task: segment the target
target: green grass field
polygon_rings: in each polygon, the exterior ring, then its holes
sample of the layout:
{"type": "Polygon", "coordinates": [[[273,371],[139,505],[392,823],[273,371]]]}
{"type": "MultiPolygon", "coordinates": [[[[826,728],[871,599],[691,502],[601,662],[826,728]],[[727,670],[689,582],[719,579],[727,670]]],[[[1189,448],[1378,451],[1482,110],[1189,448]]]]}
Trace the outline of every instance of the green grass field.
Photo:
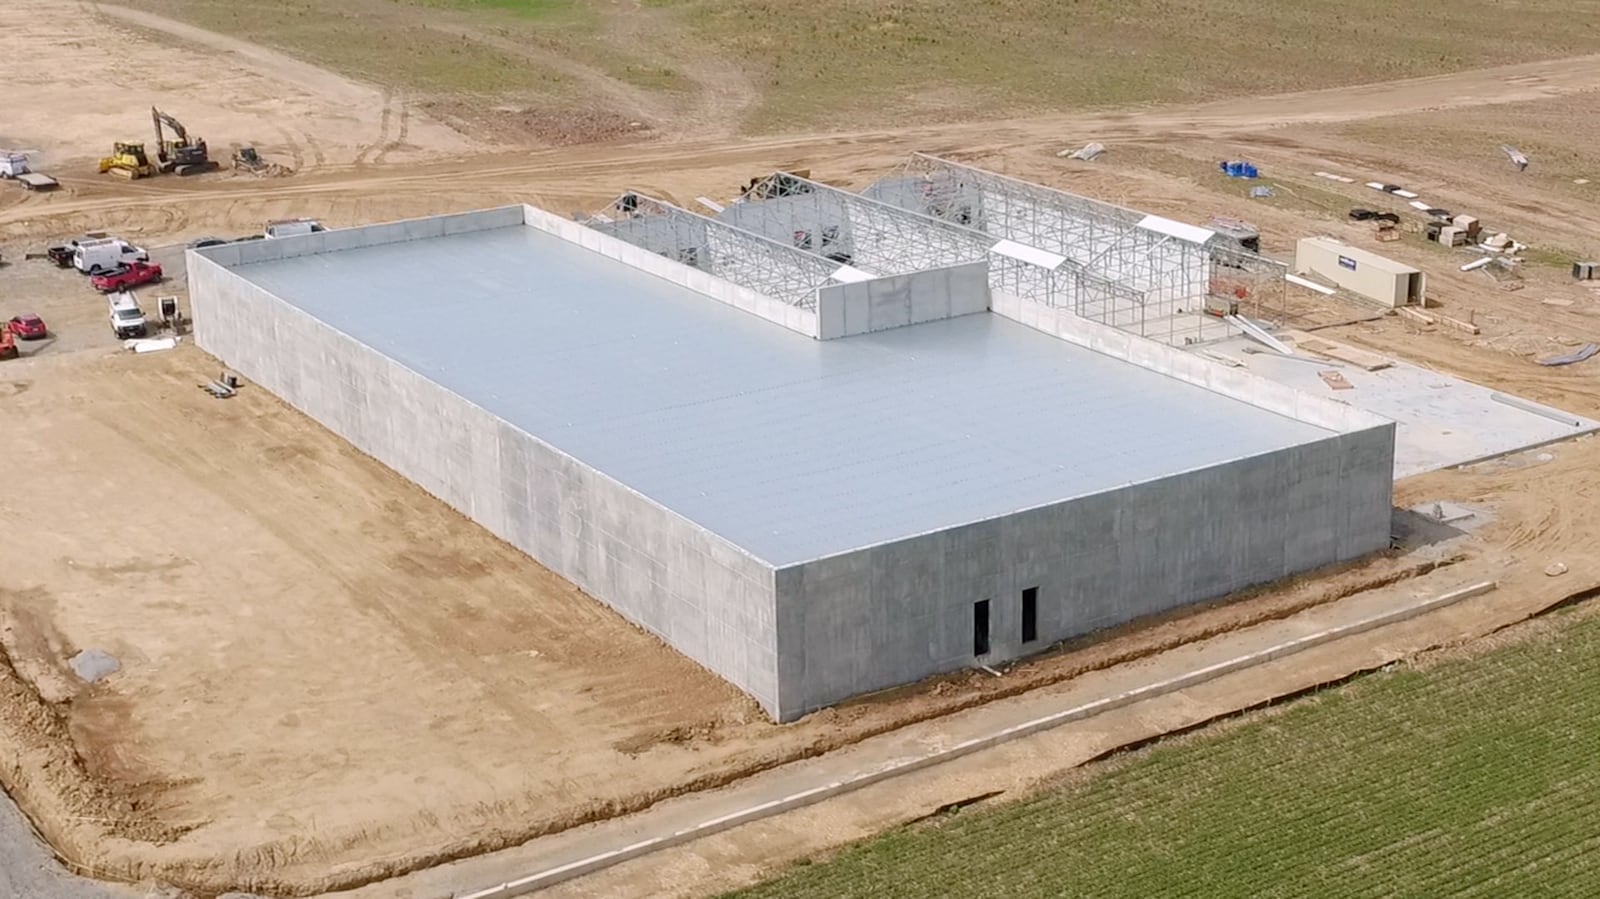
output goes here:
{"type": "Polygon", "coordinates": [[[576,86],[538,56],[550,46],[575,57],[592,55],[600,18],[581,0],[262,0],[130,0],[122,5],[153,12],[278,50],[344,74],[382,85],[442,96],[572,98],[576,86]],[[531,52],[513,52],[458,32],[463,27],[527,43],[531,52]]]}
{"type": "Polygon", "coordinates": [[[857,0],[644,0],[650,5],[675,11],[686,25],[743,59],[771,94],[756,118],[757,125],[810,124],[851,107],[891,115],[904,97],[952,85],[977,92],[998,110],[1024,108],[1064,109],[1191,101],[1426,75],[1499,63],[1591,52],[1600,42],[1594,26],[1570,27],[1574,12],[1592,7],[1571,1],[1521,5],[1510,17],[1495,0],[1419,4],[1356,0],[1335,4],[1305,0],[1190,0],[983,0],[922,0],[918,2],[861,2],[857,0]]]}
{"type": "Polygon", "coordinates": [[[124,0],[129,4],[288,51],[345,73],[414,90],[508,96],[573,95],[573,89],[537,58],[434,30],[443,25],[466,28],[565,56],[640,88],[679,92],[691,87],[679,74],[708,53],[736,64],[761,96],[742,124],[748,131],[769,131],[909,120],[915,118],[1190,101],[1435,74],[1454,70],[1592,52],[1600,43],[1589,0],[1520,3],[1511,15],[1500,0],[1453,0],[1449,3],[1394,3],[1389,0],[1277,0],[878,0],[642,0],[642,7],[601,0],[124,0]]]}
{"type": "Polygon", "coordinates": [[[1098,774],[1018,803],[959,814],[935,825],[905,828],[845,851],[832,860],[795,867],[783,877],[738,895],[744,899],[982,896],[1013,897],[1517,897],[1600,895],[1600,617],[1567,612],[1554,619],[1564,625],[1481,656],[1446,661],[1428,670],[1377,674],[1294,703],[1278,713],[1130,755],[1098,774]]]}

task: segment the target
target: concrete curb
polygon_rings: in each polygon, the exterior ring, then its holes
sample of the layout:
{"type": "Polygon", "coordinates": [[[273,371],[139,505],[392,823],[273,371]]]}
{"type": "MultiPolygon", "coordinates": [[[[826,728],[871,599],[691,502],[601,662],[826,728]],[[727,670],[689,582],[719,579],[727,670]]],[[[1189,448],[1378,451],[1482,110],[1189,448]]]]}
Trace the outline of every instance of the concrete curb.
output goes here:
{"type": "Polygon", "coordinates": [[[1485,581],[1451,591],[1420,603],[1331,628],[1107,697],[1027,721],[923,755],[865,770],[856,775],[701,822],[666,835],[654,837],[470,893],[452,895],[454,899],[496,899],[524,895],[637,858],[762,819],[807,806],[899,776],[937,765],[1065,724],[1192,687],[1256,665],[1278,660],[1332,641],[1410,619],[1496,589],[1497,581],[1485,581]]]}

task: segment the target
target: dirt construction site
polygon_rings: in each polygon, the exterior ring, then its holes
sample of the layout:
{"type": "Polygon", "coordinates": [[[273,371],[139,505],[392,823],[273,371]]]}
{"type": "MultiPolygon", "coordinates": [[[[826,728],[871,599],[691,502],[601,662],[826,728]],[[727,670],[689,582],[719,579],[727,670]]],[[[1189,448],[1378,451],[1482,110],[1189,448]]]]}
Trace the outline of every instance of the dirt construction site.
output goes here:
{"type": "MultiPolygon", "coordinates": [[[[1600,358],[1542,365],[1600,340],[1600,280],[1574,279],[1570,265],[1600,256],[1600,55],[1528,62],[1385,82],[1175,105],[752,137],[714,127],[573,144],[508,136],[266,47],[122,7],[13,0],[21,14],[0,32],[0,82],[27,88],[0,119],[0,147],[22,148],[61,188],[37,193],[0,180],[0,319],[37,312],[52,330],[0,369],[0,781],[68,873],[123,884],[165,884],[204,897],[239,890],[271,896],[429,897],[465,894],[641,840],[655,814],[669,831],[714,818],[743,789],[756,802],[996,726],[1184,672],[1193,666],[1474,584],[1494,585],[1455,606],[1318,647],[1293,667],[1282,661],[954,761],[566,880],[552,895],[700,895],[749,883],[780,866],[982,792],[1017,789],[1114,750],[1436,647],[1479,638],[1598,589],[1600,440],[1539,432],[1473,453],[1450,442],[1474,424],[1436,389],[1463,381],[1585,419],[1600,419],[1600,358]],[[1413,387],[1369,387],[1363,366],[1340,366],[1355,387],[1314,386],[1330,394],[1390,390],[1405,453],[1447,446],[1456,463],[1396,482],[1395,547],[1375,557],[1069,644],[991,675],[975,670],[860,699],[777,726],[746,696],[273,396],[246,383],[224,401],[201,389],[222,366],[183,338],[164,352],[130,352],[106,329],[106,306],[77,273],[34,256],[76,235],[103,231],[148,248],[167,278],[144,292],[187,300],[182,245],[199,237],[246,235],[269,221],[309,217],[334,228],[525,202],[562,215],[598,209],[626,188],[677,201],[728,201],[753,174],[803,168],[827,183],[860,188],[916,151],[933,153],[1179,220],[1247,219],[1259,227],[1263,254],[1289,260],[1300,237],[1325,234],[1427,271],[1429,303],[1405,315],[1326,290],[1289,287],[1285,327],[1416,373],[1413,387]],[[122,180],[97,171],[115,115],[74,109],[72,98],[129,70],[157,72],[121,97],[127,133],[146,140],[148,105],[174,111],[210,137],[218,172],[122,180]],[[1426,239],[1418,211],[1365,183],[1395,184],[1435,205],[1470,213],[1524,247],[1511,276],[1461,268],[1470,258],[1426,239]],[[228,144],[253,146],[281,169],[268,176],[228,168],[228,144]],[[1398,213],[1398,240],[1347,214],[1356,206],[1398,213]],[[89,680],[72,663],[90,649],[117,661],[115,673],[89,680]],[[218,75],[202,83],[171,73],[174,46],[218,75]],[[1248,183],[1219,172],[1217,160],[1248,158],[1262,174],[1248,183]],[[1092,163],[1060,156],[1093,140],[1107,149],[1092,163]],[[1502,142],[1533,157],[1525,173],[1507,161],[1502,142]]],[[[696,107],[707,116],[736,114],[736,98],[717,94],[696,107]]],[[[1232,347],[1218,355],[1255,366],[1256,352],[1232,347]]]]}

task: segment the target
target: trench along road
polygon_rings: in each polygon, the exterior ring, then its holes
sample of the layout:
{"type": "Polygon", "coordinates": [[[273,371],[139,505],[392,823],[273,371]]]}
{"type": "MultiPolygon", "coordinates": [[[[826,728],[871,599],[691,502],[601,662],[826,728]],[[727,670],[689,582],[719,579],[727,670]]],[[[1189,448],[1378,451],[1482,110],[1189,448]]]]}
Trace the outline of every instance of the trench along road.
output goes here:
{"type": "Polygon", "coordinates": [[[1600,54],[1413,79],[1216,102],[1189,107],[1058,115],[839,133],[807,133],[743,139],[694,140],[503,152],[392,167],[365,165],[329,166],[288,179],[270,181],[236,178],[187,182],[168,178],[155,183],[115,183],[91,177],[62,179],[68,190],[53,196],[23,196],[0,208],[0,232],[25,236],[17,226],[26,223],[33,232],[56,217],[157,214],[171,230],[180,230],[186,217],[175,209],[226,203],[242,221],[259,221],[255,209],[271,203],[315,204],[329,197],[431,196],[464,209],[488,199],[503,202],[527,200],[552,209],[591,204],[632,187],[657,191],[726,189],[762,170],[777,167],[821,168],[833,179],[882,172],[912,152],[983,154],[1022,147],[1056,147],[1087,139],[1148,143],[1187,139],[1241,137],[1286,126],[1349,122],[1427,111],[1529,101],[1600,90],[1600,54]]]}

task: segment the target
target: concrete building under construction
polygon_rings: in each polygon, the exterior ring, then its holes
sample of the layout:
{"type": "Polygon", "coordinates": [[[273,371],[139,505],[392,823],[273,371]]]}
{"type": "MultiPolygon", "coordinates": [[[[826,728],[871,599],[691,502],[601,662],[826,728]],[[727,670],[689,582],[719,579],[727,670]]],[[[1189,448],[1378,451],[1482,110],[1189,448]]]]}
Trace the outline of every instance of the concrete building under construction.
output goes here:
{"type": "Polygon", "coordinates": [[[520,206],[190,251],[189,270],[196,339],[209,352],[755,698],[777,720],[789,720],[846,698],[977,664],[992,665],[1040,651],[1058,641],[1382,549],[1389,540],[1393,423],[1211,362],[1073,308],[1012,284],[1041,283],[1160,302],[1163,317],[1195,305],[1180,290],[1206,291],[1202,234],[1168,237],[1194,248],[1195,280],[1139,284],[993,230],[980,227],[787,176],[779,206],[754,198],[707,217],[632,193],[602,218],[584,224],[520,206]]]}

